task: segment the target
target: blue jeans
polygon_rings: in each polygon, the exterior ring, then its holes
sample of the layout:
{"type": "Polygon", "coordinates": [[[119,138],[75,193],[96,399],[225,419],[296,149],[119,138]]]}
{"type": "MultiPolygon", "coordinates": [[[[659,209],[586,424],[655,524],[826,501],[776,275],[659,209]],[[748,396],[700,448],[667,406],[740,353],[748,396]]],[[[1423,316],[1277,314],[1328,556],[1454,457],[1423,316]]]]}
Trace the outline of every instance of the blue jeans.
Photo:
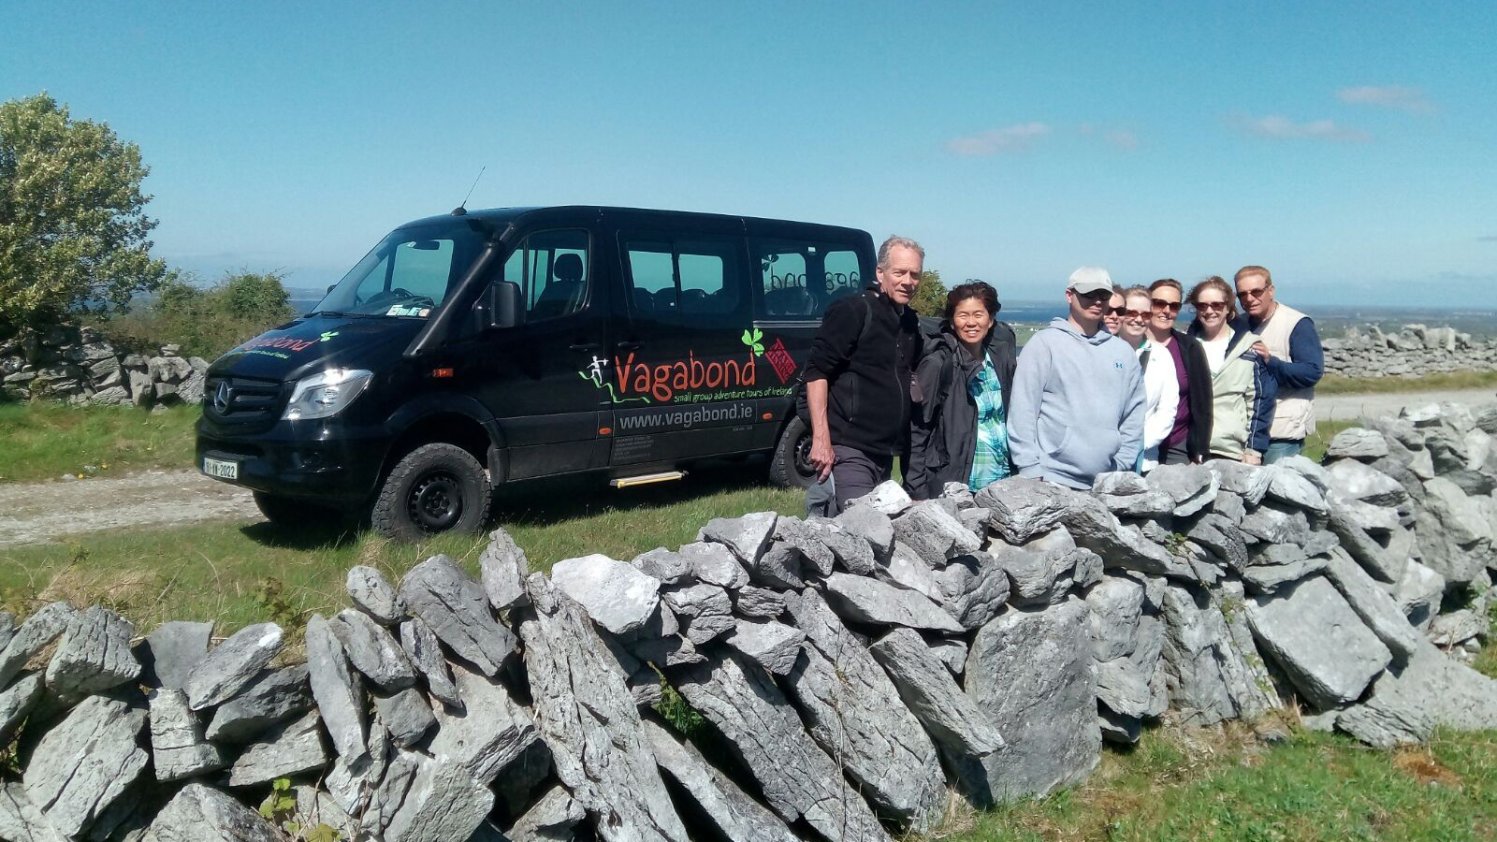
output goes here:
{"type": "Polygon", "coordinates": [[[1295,455],[1299,455],[1303,448],[1303,440],[1272,440],[1263,457],[1263,464],[1267,465],[1295,455]]]}

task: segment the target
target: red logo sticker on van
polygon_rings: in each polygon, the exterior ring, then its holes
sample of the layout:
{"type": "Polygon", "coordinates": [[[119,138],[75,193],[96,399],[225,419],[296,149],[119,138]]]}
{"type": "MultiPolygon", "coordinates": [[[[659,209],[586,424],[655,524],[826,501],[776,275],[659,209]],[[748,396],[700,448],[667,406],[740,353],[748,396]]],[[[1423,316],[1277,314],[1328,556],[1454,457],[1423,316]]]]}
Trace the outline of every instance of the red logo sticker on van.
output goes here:
{"type": "Polygon", "coordinates": [[[782,384],[786,383],[796,370],[797,364],[786,349],[783,342],[780,338],[776,338],[773,344],[764,353],[765,358],[769,361],[774,371],[782,384]]]}

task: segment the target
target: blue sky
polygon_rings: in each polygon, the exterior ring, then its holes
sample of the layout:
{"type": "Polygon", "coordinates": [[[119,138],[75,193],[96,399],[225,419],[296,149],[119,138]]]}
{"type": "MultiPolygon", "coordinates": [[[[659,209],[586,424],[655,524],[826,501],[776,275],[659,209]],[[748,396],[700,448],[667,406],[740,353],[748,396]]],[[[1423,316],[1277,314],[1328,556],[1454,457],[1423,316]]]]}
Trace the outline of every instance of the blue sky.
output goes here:
{"type": "Polygon", "coordinates": [[[157,255],[212,280],[228,269],[286,270],[288,287],[329,284],[395,224],[453,208],[486,166],[468,206],[592,203],[704,210],[835,223],[918,238],[945,279],[986,278],[1009,300],[1056,297],[1075,265],[1103,264],[1124,284],[1169,276],[1191,281],[1256,262],[1273,268],[1282,299],[1297,304],[1485,305],[1497,279],[1497,66],[1497,3],[1060,3],[805,4],[601,3],[83,3],[0,0],[0,101],[47,91],[81,117],[104,121],[144,151],[157,255]]]}

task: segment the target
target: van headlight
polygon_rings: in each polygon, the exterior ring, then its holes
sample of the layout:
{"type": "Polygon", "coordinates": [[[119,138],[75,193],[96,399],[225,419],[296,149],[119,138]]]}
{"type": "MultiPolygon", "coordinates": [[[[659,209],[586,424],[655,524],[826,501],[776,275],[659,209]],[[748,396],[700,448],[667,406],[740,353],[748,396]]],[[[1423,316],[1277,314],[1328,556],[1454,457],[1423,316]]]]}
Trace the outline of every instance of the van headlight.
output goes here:
{"type": "Polygon", "coordinates": [[[346,408],[365,388],[372,377],[372,372],[367,370],[330,369],[297,381],[281,420],[304,420],[326,418],[334,415],[346,408]]]}

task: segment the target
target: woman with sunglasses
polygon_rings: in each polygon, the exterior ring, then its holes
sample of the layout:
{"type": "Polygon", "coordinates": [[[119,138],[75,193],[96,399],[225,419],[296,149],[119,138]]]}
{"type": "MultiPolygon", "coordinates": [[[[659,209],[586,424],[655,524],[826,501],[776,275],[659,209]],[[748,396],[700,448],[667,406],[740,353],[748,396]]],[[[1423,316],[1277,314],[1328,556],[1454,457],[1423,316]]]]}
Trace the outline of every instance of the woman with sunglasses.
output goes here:
{"type": "Polygon", "coordinates": [[[1145,396],[1145,415],[1139,461],[1134,470],[1146,472],[1158,464],[1160,447],[1172,430],[1179,400],[1173,366],[1169,361],[1167,351],[1152,355],[1149,341],[1149,326],[1152,315],[1151,298],[1148,289],[1142,286],[1133,286],[1124,291],[1125,306],[1121,316],[1117,335],[1135,352],[1142,368],[1145,396]]]}
{"type": "Polygon", "coordinates": [[[1208,456],[1211,435],[1213,398],[1210,368],[1201,344],[1174,327],[1183,303],[1183,288],[1175,279],[1160,279],[1150,285],[1151,313],[1149,328],[1152,358],[1156,356],[1171,360],[1179,402],[1170,432],[1159,450],[1159,463],[1201,463],[1208,456]]]}
{"type": "Polygon", "coordinates": [[[1013,473],[1008,447],[1007,416],[1017,357],[1015,332],[1008,324],[995,320],[1000,308],[995,289],[983,281],[970,281],[949,291],[939,334],[928,340],[916,372],[912,398],[911,453],[904,485],[915,500],[940,497],[947,482],[961,483],[976,491],[1013,473]]]}
{"type": "Polygon", "coordinates": [[[1120,284],[1114,284],[1112,295],[1104,312],[1102,322],[1104,330],[1114,335],[1120,335],[1121,322],[1126,311],[1125,300],[1125,290],[1120,284]]]}
{"type": "Polygon", "coordinates": [[[1247,328],[1245,322],[1237,322],[1232,289],[1222,277],[1213,276],[1195,285],[1187,297],[1197,315],[1186,332],[1198,341],[1204,352],[1210,370],[1213,396],[1212,427],[1209,449],[1210,457],[1238,460],[1253,465],[1262,464],[1262,457],[1269,444],[1269,430],[1274,412],[1275,382],[1263,360],[1252,348],[1261,338],[1247,328]]]}

